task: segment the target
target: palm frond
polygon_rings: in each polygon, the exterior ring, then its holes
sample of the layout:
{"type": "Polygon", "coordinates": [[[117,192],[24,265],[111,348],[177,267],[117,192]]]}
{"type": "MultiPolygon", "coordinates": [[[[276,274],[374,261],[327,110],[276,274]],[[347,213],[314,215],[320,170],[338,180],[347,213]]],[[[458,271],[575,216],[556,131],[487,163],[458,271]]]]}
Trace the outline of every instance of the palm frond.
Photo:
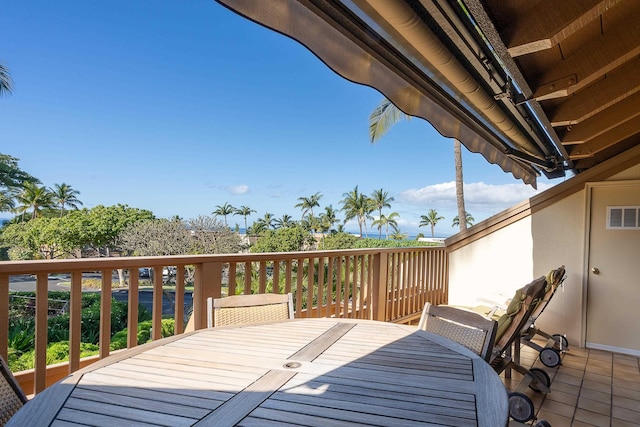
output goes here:
{"type": "Polygon", "coordinates": [[[395,124],[402,120],[410,120],[410,116],[406,114],[396,107],[391,101],[386,98],[384,98],[376,108],[372,112],[369,117],[369,134],[371,143],[375,143],[395,124]]]}

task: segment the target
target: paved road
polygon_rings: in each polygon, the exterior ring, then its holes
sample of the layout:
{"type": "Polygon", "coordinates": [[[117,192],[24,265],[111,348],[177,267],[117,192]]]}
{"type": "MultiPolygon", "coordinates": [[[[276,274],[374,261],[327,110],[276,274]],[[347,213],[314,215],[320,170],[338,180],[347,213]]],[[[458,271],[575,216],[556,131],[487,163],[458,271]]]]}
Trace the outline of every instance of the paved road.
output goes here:
{"type": "MultiPolygon", "coordinates": [[[[10,291],[35,291],[36,287],[36,282],[34,277],[29,275],[22,275],[20,276],[11,276],[9,285],[10,291]]],[[[50,276],[48,289],[51,291],[69,291],[69,276],[50,276]]],[[[152,288],[143,288],[139,290],[139,303],[144,306],[150,311],[152,310],[153,298],[152,288]]],[[[163,314],[174,314],[174,291],[167,291],[167,295],[163,296],[163,314]]],[[[128,302],[128,289],[114,289],[112,292],[113,298],[124,303],[128,302]]],[[[192,304],[192,292],[185,292],[185,314],[192,304]]],[[[91,274],[90,273],[82,276],[100,278],[99,274],[91,274]]],[[[98,290],[92,291],[85,290],[85,292],[99,292],[98,290]]],[[[114,275],[114,280],[118,279],[118,275],[114,275]]]]}

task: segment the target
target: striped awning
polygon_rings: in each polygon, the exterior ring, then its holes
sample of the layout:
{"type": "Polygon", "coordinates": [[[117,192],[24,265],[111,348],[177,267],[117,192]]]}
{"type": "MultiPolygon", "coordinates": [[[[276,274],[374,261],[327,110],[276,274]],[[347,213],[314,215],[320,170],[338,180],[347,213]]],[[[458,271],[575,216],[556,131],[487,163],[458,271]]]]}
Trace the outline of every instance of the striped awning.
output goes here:
{"type": "Polygon", "coordinates": [[[451,52],[451,41],[446,34],[438,34],[437,25],[428,25],[434,14],[424,9],[415,9],[421,3],[392,0],[355,0],[351,1],[323,0],[216,0],[240,15],[297,40],[309,49],[331,69],[348,80],[375,88],[407,114],[425,119],[443,136],[457,139],[472,152],[479,153],[488,161],[526,183],[535,186],[539,171],[534,165],[544,164],[550,155],[504,107],[501,99],[477,79],[469,65],[451,52]]]}

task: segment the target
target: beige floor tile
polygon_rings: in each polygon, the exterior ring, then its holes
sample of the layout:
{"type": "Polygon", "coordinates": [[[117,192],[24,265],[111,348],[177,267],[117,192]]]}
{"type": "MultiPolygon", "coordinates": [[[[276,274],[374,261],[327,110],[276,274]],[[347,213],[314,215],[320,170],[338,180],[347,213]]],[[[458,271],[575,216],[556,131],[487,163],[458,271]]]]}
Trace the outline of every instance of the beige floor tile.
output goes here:
{"type": "Polygon", "coordinates": [[[596,425],[592,424],[577,420],[574,420],[572,424],[572,427],[593,427],[596,425]]]}
{"type": "Polygon", "coordinates": [[[640,411],[640,401],[636,399],[632,399],[613,395],[612,400],[612,404],[613,406],[627,409],[636,411],[640,411]]]}
{"type": "Polygon", "coordinates": [[[571,417],[567,417],[544,410],[544,406],[538,413],[537,418],[539,420],[545,420],[550,423],[554,427],[571,427],[572,419],[571,417]]]}
{"type": "Polygon", "coordinates": [[[616,407],[612,407],[612,417],[618,419],[626,421],[635,423],[640,426],[640,412],[635,411],[624,408],[616,407]]]}
{"type": "MultiPolygon", "coordinates": [[[[546,395],[545,401],[549,400],[569,405],[576,406],[578,401],[578,397],[577,393],[575,394],[568,393],[558,390],[557,387],[553,386],[551,392],[546,395]]],[[[623,397],[619,399],[624,399],[623,397]]],[[[618,406],[623,406],[622,404],[618,406]]]]}
{"type": "Polygon", "coordinates": [[[599,427],[610,427],[610,417],[585,410],[583,409],[577,408],[575,413],[574,420],[580,421],[599,427]]]}
{"type": "Polygon", "coordinates": [[[576,403],[577,401],[577,397],[580,393],[580,386],[565,383],[558,381],[553,381],[551,387],[551,391],[552,393],[557,391],[572,395],[576,397],[576,403]]]}
{"type": "Polygon", "coordinates": [[[612,397],[610,392],[586,389],[583,388],[580,393],[580,398],[585,398],[593,400],[603,403],[610,404],[612,397]]]}
{"type": "Polygon", "coordinates": [[[630,389],[622,387],[616,385],[614,380],[614,384],[612,388],[614,396],[618,396],[626,398],[633,399],[640,402],[640,391],[630,389]]]}
{"type": "Polygon", "coordinates": [[[610,380],[612,373],[612,368],[611,366],[607,367],[603,367],[595,365],[587,365],[585,369],[585,372],[589,374],[595,374],[604,376],[610,380]]]}
{"type": "Polygon", "coordinates": [[[618,378],[614,378],[613,381],[613,385],[616,386],[629,389],[631,390],[640,391],[640,382],[632,381],[625,379],[618,378]]]}
{"type": "Polygon", "coordinates": [[[608,352],[603,350],[599,350],[589,349],[589,360],[594,359],[608,361],[612,361],[613,357],[613,353],[608,352]]]}
{"type": "Polygon", "coordinates": [[[583,379],[582,384],[582,388],[584,389],[588,389],[598,391],[605,393],[611,393],[611,386],[608,384],[604,384],[601,382],[585,379],[583,379]]]}
{"type": "Polygon", "coordinates": [[[611,404],[608,402],[601,402],[580,396],[577,407],[592,412],[603,415],[610,416],[611,412],[611,404]]]}
{"type": "Polygon", "coordinates": [[[544,410],[545,413],[549,412],[566,417],[571,418],[576,410],[575,406],[557,402],[550,400],[545,400],[540,410],[544,410]]]}
{"type": "Polygon", "coordinates": [[[638,427],[638,424],[633,422],[629,422],[624,420],[620,420],[612,417],[611,422],[611,427],[638,427]]]}

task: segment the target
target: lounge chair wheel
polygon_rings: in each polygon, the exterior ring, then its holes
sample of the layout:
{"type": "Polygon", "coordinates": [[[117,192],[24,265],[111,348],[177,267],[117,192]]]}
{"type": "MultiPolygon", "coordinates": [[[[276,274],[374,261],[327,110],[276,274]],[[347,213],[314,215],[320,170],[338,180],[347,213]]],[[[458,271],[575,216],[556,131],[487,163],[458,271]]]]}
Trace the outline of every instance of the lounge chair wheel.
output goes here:
{"type": "Polygon", "coordinates": [[[548,421],[544,420],[539,420],[532,426],[535,427],[552,427],[550,423],[548,421]]]}
{"type": "Polygon", "coordinates": [[[553,348],[555,348],[562,351],[568,349],[569,344],[567,339],[564,335],[558,334],[554,334],[551,336],[555,339],[556,343],[553,348]]]}
{"type": "Polygon", "coordinates": [[[554,348],[545,348],[540,351],[540,359],[543,364],[548,367],[555,367],[561,364],[561,357],[559,351],[554,348]]]}
{"type": "Polygon", "coordinates": [[[537,392],[543,391],[543,388],[540,387],[539,384],[543,385],[547,389],[547,391],[551,384],[551,380],[547,372],[542,369],[536,368],[530,368],[529,373],[534,377],[532,382],[529,384],[529,388],[537,392]]]}
{"type": "Polygon", "coordinates": [[[522,393],[516,392],[511,392],[508,397],[509,407],[509,413],[510,417],[519,422],[526,422],[534,418],[534,406],[532,402],[529,397],[522,393]]]}

